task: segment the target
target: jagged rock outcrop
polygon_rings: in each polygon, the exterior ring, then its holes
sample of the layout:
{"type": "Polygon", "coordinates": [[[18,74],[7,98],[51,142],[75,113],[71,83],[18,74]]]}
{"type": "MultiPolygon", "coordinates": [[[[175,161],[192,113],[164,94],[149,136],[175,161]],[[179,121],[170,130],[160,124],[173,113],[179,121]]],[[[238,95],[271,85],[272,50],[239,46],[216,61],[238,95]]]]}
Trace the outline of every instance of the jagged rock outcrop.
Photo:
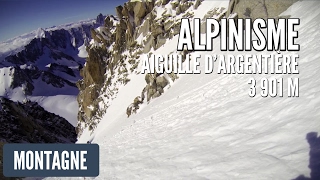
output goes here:
{"type": "Polygon", "coordinates": [[[196,3],[194,5],[194,9],[197,9],[203,0],[196,0],[196,3]]]}
{"type": "Polygon", "coordinates": [[[0,98],[0,121],[1,125],[0,130],[0,141],[10,143],[27,143],[25,142],[34,143],[72,143],[76,142],[77,138],[76,132],[74,127],[65,119],[52,113],[48,112],[35,102],[32,102],[28,100],[22,103],[18,102],[14,102],[8,99],[4,98],[0,98]]]}
{"type": "MultiPolygon", "coordinates": [[[[118,87],[124,85],[130,81],[128,77],[130,73],[138,73],[137,69],[141,53],[149,53],[151,49],[155,50],[161,47],[166,41],[179,33],[180,29],[180,20],[174,16],[182,13],[184,18],[192,17],[193,13],[188,13],[188,8],[196,8],[201,4],[202,0],[197,1],[157,0],[158,1],[127,2],[122,6],[117,6],[116,11],[117,17],[106,16],[104,26],[92,31],[94,42],[87,46],[87,50],[89,53],[86,64],[81,72],[83,79],[77,83],[80,92],[78,97],[79,109],[78,117],[79,119],[77,130],[79,136],[85,127],[90,129],[88,130],[93,130],[116,96],[118,91],[118,87]],[[91,73],[88,67],[93,65],[93,61],[99,73],[99,77],[103,78],[103,83],[94,81],[93,82],[91,73]],[[157,12],[158,7],[165,8],[161,13],[157,12]],[[98,57],[90,52],[94,52],[100,56],[98,57]],[[106,65],[105,69],[97,68],[106,65]],[[181,12],[177,14],[178,7],[181,12]],[[111,32],[107,35],[103,35],[107,32],[111,32]],[[104,33],[101,32],[104,28],[104,33]]],[[[139,104],[147,102],[163,94],[165,89],[172,82],[179,77],[175,74],[152,74],[146,76],[146,84],[145,88],[141,90],[141,96],[136,97],[126,110],[128,117],[139,109],[139,104]]]]}
{"type": "Polygon", "coordinates": [[[146,3],[142,2],[136,2],[136,3],[134,7],[134,21],[136,26],[140,25],[141,23],[142,18],[145,17],[146,11],[147,13],[146,3]]]}
{"type": "Polygon", "coordinates": [[[144,101],[142,101],[140,96],[139,96],[135,98],[133,103],[127,107],[126,113],[128,117],[133,113],[136,113],[139,108],[139,105],[144,101]]]}
{"type": "MultiPolygon", "coordinates": [[[[22,103],[12,101],[6,98],[1,97],[0,100],[0,164],[0,171],[2,171],[2,166],[3,160],[2,153],[3,145],[6,143],[75,143],[77,140],[77,135],[74,127],[65,119],[52,113],[49,113],[36,103],[28,100],[22,103]]],[[[0,173],[0,179],[20,179],[18,178],[6,178],[0,173]]]]}
{"type": "MultiPolygon", "coordinates": [[[[116,7],[117,18],[108,15],[104,20],[104,27],[99,27],[99,31],[92,29],[91,32],[93,39],[101,44],[89,45],[87,49],[88,53],[87,63],[81,71],[82,80],[77,83],[77,85],[80,91],[78,98],[80,109],[78,116],[79,121],[78,126],[78,132],[80,133],[84,127],[95,128],[96,121],[101,114],[103,114],[100,109],[104,109],[98,104],[102,102],[102,98],[98,96],[102,93],[99,93],[103,90],[108,92],[106,97],[110,97],[114,96],[117,90],[111,87],[111,80],[115,78],[115,73],[117,76],[116,83],[126,84],[130,80],[127,78],[129,70],[133,72],[138,62],[134,61],[137,55],[133,51],[138,52],[141,47],[136,43],[136,28],[140,26],[145,17],[153,8],[154,2],[128,2],[121,6],[116,7]],[[120,54],[129,49],[130,54],[124,56],[120,54]],[[112,45],[112,52],[106,50],[112,45]],[[125,59],[131,59],[130,63],[125,61],[125,59]],[[128,68],[126,64],[129,64],[130,68],[128,68]]],[[[108,107],[107,103],[104,107],[108,107]]]]}
{"type": "Polygon", "coordinates": [[[165,5],[169,3],[171,1],[169,0],[162,0],[162,5],[165,5]]]}
{"type": "Polygon", "coordinates": [[[122,13],[123,7],[121,6],[117,6],[116,9],[116,14],[119,19],[122,19],[123,15],[122,13]]]}
{"type": "Polygon", "coordinates": [[[103,23],[104,25],[104,19],[107,17],[105,16],[100,13],[97,17],[96,20],[96,24],[102,25],[103,23]]]}
{"type": "Polygon", "coordinates": [[[83,121],[89,119],[95,115],[95,110],[90,107],[93,106],[97,106],[99,102],[98,95],[99,97],[99,91],[102,87],[105,80],[105,76],[104,75],[108,64],[108,62],[103,60],[109,54],[105,48],[91,48],[88,53],[89,57],[84,67],[81,71],[81,76],[84,78],[76,83],[80,91],[78,98],[78,102],[82,104],[83,109],[83,113],[78,113],[78,120],[83,121]]]}

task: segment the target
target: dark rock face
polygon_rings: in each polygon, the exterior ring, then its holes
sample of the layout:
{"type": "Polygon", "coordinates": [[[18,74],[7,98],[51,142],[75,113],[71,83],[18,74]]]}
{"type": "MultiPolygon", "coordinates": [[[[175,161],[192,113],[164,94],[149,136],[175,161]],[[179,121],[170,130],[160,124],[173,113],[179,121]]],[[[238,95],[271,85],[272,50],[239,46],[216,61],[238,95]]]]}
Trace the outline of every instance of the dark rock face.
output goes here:
{"type": "Polygon", "coordinates": [[[122,6],[117,6],[116,9],[116,13],[119,19],[121,19],[123,16],[122,12],[123,8],[122,6]]]}
{"type": "MultiPolygon", "coordinates": [[[[3,145],[6,143],[75,143],[77,140],[77,135],[74,127],[65,119],[52,113],[47,112],[40,106],[37,103],[29,101],[23,102],[25,103],[14,102],[8,99],[0,97],[0,102],[0,168],[1,172],[3,167],[2,168],[3,159],[2,155],[3,145]]],[[[0,179],[21,179],[19,178],[7,178],[0,174],[0,179]]]]}
{"type": "Polygon", "coordinates": [[[98,110],[101,108],[99,103],[103,100],[99,97],[101,91],[110,91],[110,96],[114,95],[116,90],[110,90],[108,86],[111,84],[111,79],[114,78],[117,82],[125,84],[130,80],[126,78],[128,70],[124,62],[126,58],[121,54],[126,50],[131,48],[136,50],[139,49],[136,45],[135,39],[136,37],[136,27],[140,26],[146,15],[152,11],[154,6],[154,2],[128,2],[121,6],[116,6],[116,12],[118,17],[108,16],[104,19],[104,25],[100,27],[99,31],[92,29],[91,31],[91,35],[95,42],[101,43],[99,46],[87,46],[88,57],[85,65],[81,71],[81,76],[84,78],[76,83],[80,91],[78,97],[79,108],[80,108],[78,115],[78,124],[77,128],[78,134],[81,134],[84,127],[89,127],[89,129],[94,129],[100,116],[103,112],[98,110]],[[112,76],[120,65],[124,69],[118,72],[119,75],[118,79],[112,76]],[[107,50],[113,43],[112,52],[107,50]],[[109,77],[105,74],[109,72],[109,77]]]}
{"type": "Polygon", "coordinates": [[[100,25],[104,24],[104,19],[107,17],[105,16],[100,13],[97,17],[96,20],[96,24],[100,24],[100,25]]]}
{"type": "Polygon", "coordinates": [[[78,57],[78,48],[83,45],[87,45],[91,37],[90,29],[97,27],[104,23],[104,17],[100,14],[97,18],[97,23],[89,22],[67,29],[58,29],[47,31],[41,29],[46,36],[36,37],[29,42],[21,51],[10,55],[1,60],[0,68],[5,67],[10,67],[12,74],[11,73],[12,81],[10,87],[12,89],[19,87],[23,87],[24,95],[44,95],[47,93],[34,94],[34,89],[50,89],[51,87],[58,88],[66,88],[75,95],[77,94],[76,81],[80,79],[79,71],[83,67],[85,60],[78,57]],[[33,84],[40,81],[42,86],[48,85],[48,87],[39,87],[33,84]]]}
{"type": "Polygon", "coordinates": [[[42,42],[38,39],[33,39],[29,44],[25,46],[25,50],[21,51],[14,55],[11,55],[5,58],[5,61],[7,61],[13,64],[21,65],[26,63],[29,62],[35,62],[39,56],[41,56],[43,53],[41,46],[42,48],[42,42]]]}
{"type": "Polygon", "coordinates": [[[14,102],[8,99],[4,98],[0,98],[1,109],[0,114],[0,121],[1,125],[0,130],[0,141],[10,143],[75,143],[77,139],[75,128],[65,119],[52,113],[50,113],[45,110],[35,102],[28,101],[23,103],[18,102],[14,102]]]}
{"type": "Polygon", "coordinates": [[[33,90],[34,90],[34,86],[33,83],[32,78],[36,78],[37,75],[35,74],[30,74],[30,76],[28,75],[30,71],[25,71],[21,70],[19,67],[13,68],[12,66],[12,69],[14,69],[13,78],[13,80],[10,87],[11,88],[13,89],[22,85],[23,83],[26,86],[24,94],[27,95],[31,95],[33,90]]]}
{"type": "Polygon", "coordinates": [[[81,122],[85,121],[90,117],[94,116],[96,112],[88,107],[93,104],[97,107],[99,102],[98,95],[99,97],[99,92],[102,87],[106,77],[104,75],[108,66],[108,61],[103,60],[108,57],[108,51],[104,48],[100,48],[96,47],[98,48],[93,48],[88,50],[89,57],[87,60],[86,64],[79,74],[84,78],[76,83],[80,91],[78,95],[78,102],[81,106],[87,108],[83,108],[83,113],[78,113],[78,121],[81,122]]]}
{"type": "Polygon", "coordinates": [[[43,38],[34,38],[30,43],[25,46],[23,50],[17,53],[6,57],[5,60],[6,61],[16,65],[22,65],[24,64],[38,61],[45,52],[48,52],[52,58],[56,60],[58,59],[65,58],[69,60],[74,60],[72,57],[72,53],[76,53],[78,50],[77,48],[79,47],[91,38],[90,29],[94,27],[93,25],[82,25],[81,27],[75,28],[71,28],[70,30],[60,29],[48,32],[47,33],[47,37],[43,38]]]}
{"type": "Polygon", "coordinates": [[[63,72],[69,75],[74,77],[76,76],[73,70],[67,66],[63,65],[55,64],[57,63],[52,63],[49,68],[50,71],[58,71],[63,72]]]}
{"type": "MultiPolygon", "coordinates": [[[[198,0],[196,6],[194,1],[176,1],[165,0],[159,1],[126,2],[124,5],[116,7],[117,18],[108,15],[105,19],[104,26],[100,26],[99,30],[92,30],[92,37],[96,43],[86,47],[89,54],[86,64],[80,73],[83,79],[77,82],[77,86],[80,90],[78,97],[79,108],[77,132],[79,136],[84,128],[88,127],[90,130],[94,130],[99,121],[118,92],[117,85],[129,83],[128,72],[135,71],[139,63],[139,56],[143,53],[149,53],[152,48],[156,50],[164,44],[170,38],[179,33],[180,29],[180,21],[172,16],[176,13],[172,13],[171,10],[166,8],[160,16],[157,13],[155,7],[164,7],[170,4],[179,8],[181,12],[180,13],[185,15],[185,11],[192,6],[198,7],[203,0],[198,0]]],[[[163,94],[165,86],[169,86],[170,82],[178,78],[176,75],[169,75],[166,79],[163,74],[156,74],[149,77],[154,79],[147,82],[146,86],[142,91],[141,96],[135,98],[133,103],[127,109],[128,116],[135,112],[143,101],[148,101],[163,94]]]]}

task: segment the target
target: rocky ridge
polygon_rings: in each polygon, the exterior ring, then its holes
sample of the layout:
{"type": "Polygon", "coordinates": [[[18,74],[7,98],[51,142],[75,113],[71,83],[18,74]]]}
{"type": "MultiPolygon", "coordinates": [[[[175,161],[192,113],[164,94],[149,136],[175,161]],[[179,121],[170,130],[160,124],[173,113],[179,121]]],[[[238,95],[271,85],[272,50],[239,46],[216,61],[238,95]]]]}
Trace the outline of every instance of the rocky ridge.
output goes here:
{"type": "Polygon", "coordinates": [[[0,142],[13,143],[75,143],[77,139],[75,129],[68,121],[61,117],[52,113],[47,112],[40,106],[35,102],[28,101],[22,102],[15,102],[10,100],[6,98],[0,98],[0,121],[1,125],[0,130],[0,142]]]}
{"type": "Polygon", "coordinates": [[[11,98],[14,90],[17,88],[25,98],[30,95],[47,95],[47,89],[58,89],[63,88],[76,96],[78,90],[77,89],[75,83],[80,77],[79,72],[85,62],[83,58],[78,58],[79,47],[88,44],[88,42],[91,38],[90,29],[100,26],[93,21],[89,21],[74,27],[57,28],[45,29],[39,28],[35,34],[34,38],[18,52],[12,52],[6,56],[2,55],[2,59],[0,59],[0,71],[5,72],[7,68],[10,73],[10,78],[11,80],[7,87],[1,87],[1,96],[7,97],[11,98]]]}
{"type": "MultiPolygon", "coordinates": [[[[7,143],[75,143],[77,140],[77,135],[74,127],[65,119],[57,115],[48,112],[35,102],[28,101],[22,102],[15,102],[10,100],[6,98],[0,97],[0,164],[0,171],[2,172],[2,168],[3,159],[2,155],[3,145],[7,143]]],[[[0,179],[22,179],[20,178],[8,178],[4,177],[2,173],[0,173],[0,179]]]]}
{"type": "MultiPolygon", "coordinates": [[[[79,107],[77,132],[79,136],[85,127],[93,130],[116,96],[119,88],[130,81],[129,75],[133,73],[140,73],[137,69],[139,63],[140,55],[157,49],[163,45],[166,41],[179,33],[180,29],[180,18],[193,17],[189,10],[196,9],[202,1],[198,0],[196,1],[157,1],[135,2],[128,2],[121,6],[116,7],[117,17],[111,15],[106,17],[104,25],[96,29],[91,30],[93,39],[87,47],[88,57],[85,65],[81,72],[82,79],[76,83],[80,91],[78,98],[79,107]]],[[[171,74],[167,75],[154,73],[145,75],[146,84],[145,88],[141,90],[141,95],[135,98],[126,111],[127,115],[129,116],[136,111],[141,103],[148,102],[153,98],[159,97],[163,93],[165,88],[179,77],[175,74],[171,74]]],[[[185,55],[187,52],[185,51],[181,54],[185,55]]]]}
{"type": "MultiPolygon", "coordinates": [[[[202,0],[191,1],[185,0],[181,1],[173,0],[156,0],[158,1],[135,2],[128,2],[121,6],[116,7],[117,17],[109,16],[105,18],[104,25],[91,31],[93,39],[87,49],[89,55],[85,66],[81,71],[82,80],[77,83],[80,92],[78,98],[79,107],[77,131],[79,136],[86,127],[93,131],[101,118],[111,104],[113,99],[116,97],[119,87],[123,86],[130,81],[129,76],[132,73],[140,73],[137,69],[142,54],[148,54],[165,44],[167,39],[171,39],[180,32],[180,18],[194,18],[193,10],[198,8],[201,4],[202,0]]],[[[278,18],[279,14],[289,7],[296,0],[290,0],[287,2],[276,2],[272,0],[263,0],[255,2],[254,5],[250,1],[244,0],[231,0],[228,9],[215,7],[206,13],[201,22],[201,32],[205,32],[205,26],[206,18],[214,18],[219,20],[222,18],[250,18],[255,19],[259,17],[270,18],[278,18]]],[[[152,99],[158,97],[163,94],[165,88],[169,88],[171,83],[178,79],[178,74],[154,74],[145,74],[146,87],[141,91],[141,95],[136,97],[126,110],[128,117],[139,109],[140,104],[147,103],[152,99]]],[[[185,51],[174,53],[180,53],[184,56],[191,52],[185,51]]]]}
{"type": "Polygon", "coordinates": [[[80,70],[85,63],[85,59],[78,57],[79,47],[87,45],[91,38],[90,28],[95,28],[101,25],[95,22],[106,17],[99,14],[96,20],[82,21],[78,23],[73,23],[45,29],[40,28],[37,30],[0,44],[1,47],[7,47],[8,51],[1,49],[0,56],[0,97],[1,101],[0,110],[1,131],[0,136],[0,142],[13,143],[29,142],[30,143],[74,143],[77,139],[75,128],[64,118],[49,112],[35,102],[31,102],[30,99],[36,100],[35,96],[43,99],[50,96],[55,97],[58,95],[71,95],[75,96],[79,93],[75,84],[80,78],[80,70]],[[26,45],[21,47],[13,47],[22,39],[24,43],[27,41],[26,45]]]}

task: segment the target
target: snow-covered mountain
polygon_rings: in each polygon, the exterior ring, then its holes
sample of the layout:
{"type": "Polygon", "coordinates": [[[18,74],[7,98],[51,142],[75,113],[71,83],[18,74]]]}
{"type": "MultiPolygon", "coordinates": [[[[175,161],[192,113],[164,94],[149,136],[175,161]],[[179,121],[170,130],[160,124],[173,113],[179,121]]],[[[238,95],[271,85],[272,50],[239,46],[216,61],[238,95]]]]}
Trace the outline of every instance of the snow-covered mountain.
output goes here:
{"type": "MultiPolygon", "coordinates": [[[[83,50],[91,39],[91,29],[99,27],[103,22],[104,16],[100,14],[96,20],[92,20],[82,21],[44,29],[40,28],[34,31],[0,43],[0,143],[1,150],[4,143],[72,143],[76,142],[77,138],[76,130],[78,106],[76,98],[79,92],[75,84],[81,78],[79,72],[85,62],[86,55],[83,50]]],[[[0,169],[2,169],[2,155],[0,158],[0,169]]],[[[1,173],[0,179],[4,178],[1,173]]]]}
{"type": "Polygon", "coordinates": [[[30,33],[25,34],[7,41],[0,43],[0,96],[8,98],[14,101],[23,101],[28,99],[39,103],[46,110],[61,116],[66,119],[74,126],[77,124],[77,116],[78,106],[76,100],[78,90],[75,83],[81,78],[79,72],[85,62],[86,54],[78,53],[87,45],[91,38],[90,28],[95,28],[100,26],[101,20],[105,17],[101,14],[94,20],[81,21],[77,23],[66,24],[45,29],[41,28],[30,33]]]}
{"type": "MultiPolygon", "coordinates": [[[[65,102],[72,102],[73,94],[63,94],[62,92],[70,92],[68,88],[76,91],[72,85],[78,78],[72,78],[70,69],[74,72],[80,65],[73,68],[76,63],[82,64],[75,55],[88,58],[80,71],[81,78],[76,84],[80,91],[77,97],[79,108],[77,125],[78,143],[90,142],[100,144],[100,175],[96,177],[85,177],[87,179],[277,179],[316,180],[320,178],[320,125],[319,120],[320,112],[319,47],[320,30],[318,31],[320,22],[319,1],[300,1],[292,0],[284,1],[262,0],[253,1],[239,0],[222,1],[200,0],[193,1],[163,0],[154,1],[130,1],[121,6],[116,7],[117,16],[100,16],[99,21],[104,23],[90,30],[91,38],[85,46],[75,46],[67,40],[67,45],[57,51],[54,44],[49,45],[54,48],[46,53],[47,57],[61,59],[62,66],[52,61],[34,65],[24,65],[26,54],[20,57],[16,55],[3,62],[19,64],[19,69],[46,68],[53,68],[50,73],[58,77],[52,81],[44,75],[30,75],[41,82],[37,86],[33,80],[34,91],[28,96],[32,101],[36,101],[45,108],[54,109],[60,114],[73,107],[65,102]],[[236,18],[300,18],[300,25],[296,27],[300,35],[296,40],[300,47],[299,52],[282,51],[278,52],[262,51],[220,51],[220,38],[213,39],[213,51],[177,51],[177,46],[182,18],[189,18],[191,25],[196,17],[201,19],[201,32],[204,33],[206,18],[220,19],[229,17],[236,18]],[[144,54],[170,55],[175,53],[180,54],[184,57],[188,55],[235,55],[247,53],[255,55],[266,54],[277,54],[290,55],[295,53],[299,54],[299,74],[184,74],[164,73],[142,74],[141,70],[144,54]],[[300,78],[300,97],[270,97],[264,98],[258,95],[251,99],[248,94],[249,88],[248,79],[253,77],[258,80],[265,78],[300,78]],[[54,93],[56,88],[59,93],[40,95],[43,91],[36,87],[46,87],[43,82],[48,82],[51,87],[46,89],[46,93],[54,93]],[[72,55],[65,53],[68,48],[77,47],[72,55]],[[58,102],[63,102],[66,106],[59,110],[58,102]],[[70,61],[65,54],[70,55],[71,64],[63,64],[70,61]]],[[[10,66],[3,66],[4,77],[2,83],[9,87],[12,83],[10,66]]],[[[20,92],[27,94],[32,88],[28,80],[18,77],[24,82],[20,92]]],[[[4,91],[7,97],[18,97],[14,87],[8,91],[4,91]]],[[[46,32],[40,29],[35,33],[39,37],[47,37],[46,32]]],[[[178,65],[184,67],[188,66],[188,60],[178,65]]],[[[205,42],[206,34],[201,34],[201,42],[205,42]]],[[[57,40],[63,42],[67,36],[60,36],[57,40]]],[[[46,178],[50,179],[79,179],[77,178],[46,178]]],[[[199,68],[204,72],[204,62],[199,68]]],[[[41,41],[34,44],[41,44],[46,42],[41,41]]],[[[284,93],[288,90],[285,86],[284,93]]]]}
{"type": "MultiPolygon", "coordinates": [[[[320,34],[318,30],[320,15],[319,11],[320,3],[316,1],[247,1],[158,1],[152,2],[130,2],[116,8],[117,17],[107,17],[105,26],[97,28],[88,48],[88,60],[82,71],[83,79],[78,84],[80,91],[78,98],[80,108],[78,127],[79,143],[91,141],[100,145],[100,176],[93,179],[318,179],[320,166],[319,153],[319,138],[317,134],[320,130],[319,117],[320,100],[318,88],[320,84],[318,72],[320,67],[318,50],[320,34]],[[174,53],[189,54],[213,54],[243,54],[243,52],[221,52],[219,38],[214,39],[215,46],[211,52],[176,52],[181,18],[189,18],[192,24],[194,18],[200,18],[202,25],[210,17],[218,19],[229,16],[243,18],[300,18],[301,23],[298,27],[299,36],[297,40],[301,48],[299,52],[299,66],[300,74],[265,74],[235,75],[214,73],[193,75],[155,74],[140,74],[144,54],[158,54],[165,55],[174,53]],[[295,98],[282,97],[266,98],[259,96],[252,98],[248,96],[249,87],[248,80],[252,76],[254,79],[300,77],[300,96],[295,98]]],[[[274,54],[278,52],[253,51],[245,53],[252,54],[274,54]]],[[[286,55],[294,52],[284,51],[279,53],[286,55]]],[[[204,41],[206,35],[202,34],[200,38],[204,41]]],[[[181,66],[187,66],[185,61],[181,66]]]]}
{"type": "MultiPolygon", "coordinates": [[[[103,25],[105,16],[99,14],[96,19],[89,20],[66,24],[45,29],[41,28],[31,32],[0,43],[0,148],[2,153],[2,147],[4,143],[75,143],[77,139],[76,129],[78,108],[77,97],[79,91],[75,83],[81,78],[80,71],[84,64],[87,56],[85,49],[91,39],[91,29],[103,25]]],[[[0,157],[0,169],[2,173],[2,154],[0,157]]],[[[1,172],[0,179],[5,179],[1,172]]]]}

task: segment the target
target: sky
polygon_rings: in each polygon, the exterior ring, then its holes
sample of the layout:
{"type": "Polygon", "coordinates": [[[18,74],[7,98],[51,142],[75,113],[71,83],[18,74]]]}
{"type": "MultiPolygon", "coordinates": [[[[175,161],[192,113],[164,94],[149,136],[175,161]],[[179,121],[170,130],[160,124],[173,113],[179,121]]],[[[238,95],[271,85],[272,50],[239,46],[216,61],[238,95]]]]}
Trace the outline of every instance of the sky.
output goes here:
{"type": "Polygon", "coordinates": [[[110,14],[115,14],[115,6],[122,5],[129,0],[0,0],[0,42],[2,42],[17,36],[30,32],[39,28],[45,28],[66,23],[77,22],[81,20],[85,20],[95,18],[100,13],[105,15],[110,14]]]}

